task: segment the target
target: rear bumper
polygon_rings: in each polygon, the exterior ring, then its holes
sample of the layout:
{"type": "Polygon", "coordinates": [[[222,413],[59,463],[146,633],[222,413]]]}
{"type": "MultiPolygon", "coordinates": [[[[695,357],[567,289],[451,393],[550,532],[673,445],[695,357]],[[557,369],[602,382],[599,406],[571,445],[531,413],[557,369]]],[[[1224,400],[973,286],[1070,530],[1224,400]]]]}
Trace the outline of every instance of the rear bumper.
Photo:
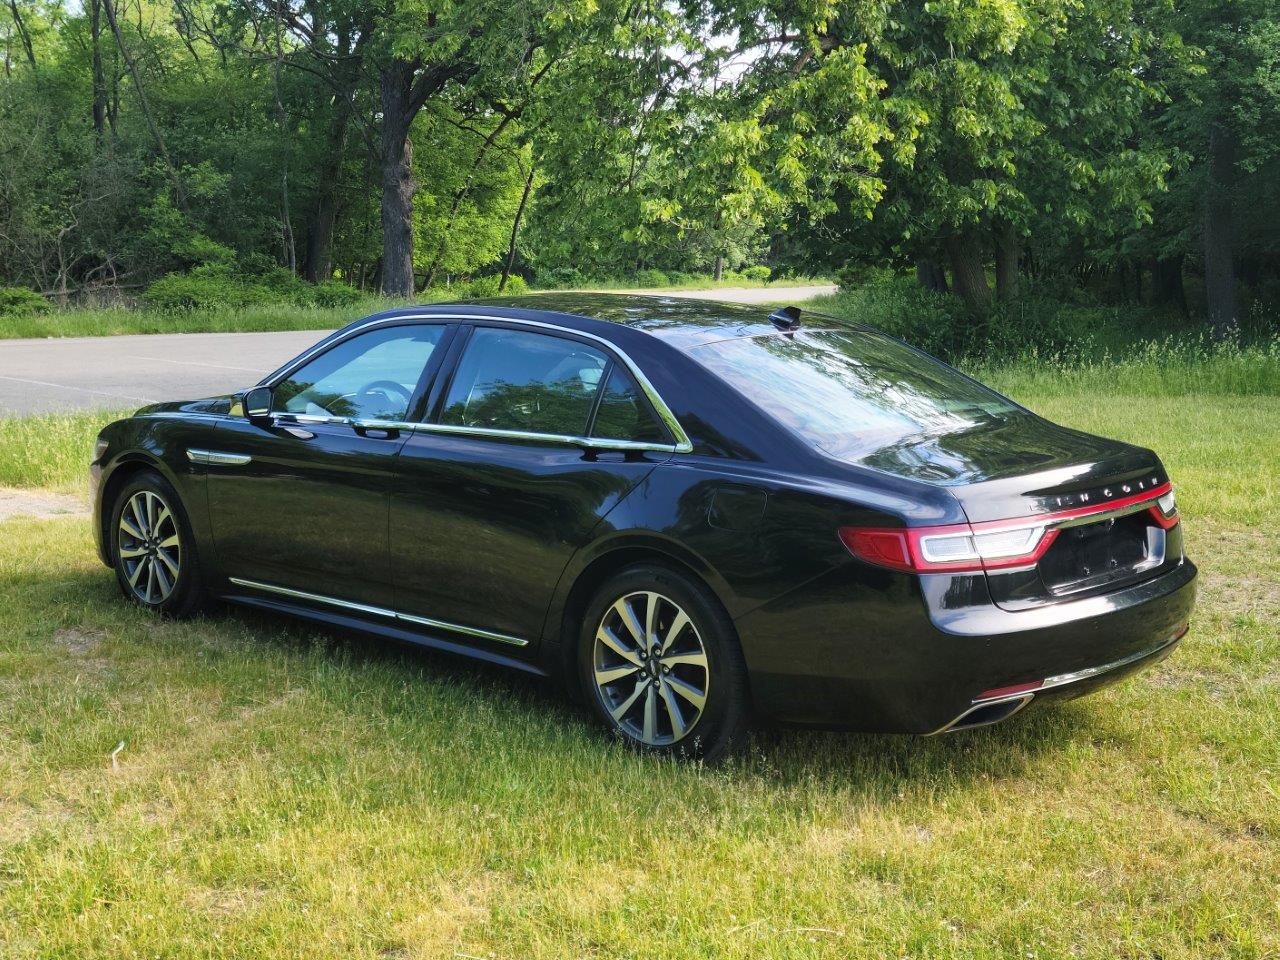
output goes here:
{"type": "MultiPolygon", "coordinates": [[[[884,571],[868,576],[865,564],[848,565],[738,620],[757,710],[781,722],[851,729],[928,734],[958,728],[962,717],[983,706],[1010,705],[1006,717],[1035,699],[1051,700],[1077,696],[1150,665],[1169,653],[1183,632],[1194,604],[1197,569],[1186,560],[1164,575],[1115,593],[1020,611],[1006,611],[992,603],[983,578],[940,575],[915,576],[884,571]],[[994,698],[983,693],[1021,686],[1028,688],[994,698]]],[[[992,709],[986,722],[1003,719],[992,709]]]]}
{"type": "Polygon", "coordinates": [[[1153,649],[1139,652],[1114,661],[1046,678],[1042,681],[1012,686],[1000,692],[990,691],[980,694],[961,714],[932,734],[952,732],[999,722],[1034,702],[1041,703],[1075,698],[1120,680],[1165,658],[1171,653],[1188,629],[1184,624],[1172,635],[1153,649]]]}

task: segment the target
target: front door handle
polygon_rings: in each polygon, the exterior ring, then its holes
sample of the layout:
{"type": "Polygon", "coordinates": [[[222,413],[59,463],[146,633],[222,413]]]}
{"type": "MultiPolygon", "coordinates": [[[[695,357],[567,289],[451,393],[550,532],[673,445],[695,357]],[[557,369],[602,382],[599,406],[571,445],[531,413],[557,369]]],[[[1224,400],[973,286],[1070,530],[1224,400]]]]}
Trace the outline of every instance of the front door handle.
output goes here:
{"type": "Polygon", "coordinates": [[[351,427],[359,436],[375,439],[397,439],[401,430],[397,426],[376,421],[351,420],[351,427]]]}

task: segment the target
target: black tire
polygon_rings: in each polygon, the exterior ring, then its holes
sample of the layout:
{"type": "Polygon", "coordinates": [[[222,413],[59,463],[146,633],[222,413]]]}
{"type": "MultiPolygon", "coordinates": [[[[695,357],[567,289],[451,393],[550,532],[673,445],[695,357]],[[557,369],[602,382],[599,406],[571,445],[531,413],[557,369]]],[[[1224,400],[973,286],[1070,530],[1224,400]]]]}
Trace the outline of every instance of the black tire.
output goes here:
{"type": "Polygon", "coordinates": [[[183,618],[196,614],[207,605],[208,595],[191,526],[177,491],[161,474],[148,469],[130,478],[117,493],[112,505],[107,535],[111,558],[119,586],[125,598],[144,608],[168,617],[183,618]],[[148,504],[162,506],[172,520],[165,519],[163,512],[156,510],[155,533],[136,523],[138,518],[132,503],[145,514],[148,504]],[[129,526],[142,537],[128,533],[121,521],[126,509],[130,510],[129,526]],[[178,539],[176,546],[162,547],[175,534],[178,539]],[[171,570],[175,564],[177,568],[176,577],[171,570]]]}
{"type": "Polygon", "coordinates": [[[579,635],[577,665],[582,694],[593,714],[619,739],[641,752],[718,762],[740,742],[749,719],[749,694],[746,668],[735,629],[726,612],[706,585],[684,573],[658,565],[646,564],[627,568],[606,581],[586,608],[579,635]],[[649,655],[645,657],[634,636],[636,627],[646,634],[649,607],[654,607],[649,655]],[[630,628],[621,613],[624,608],[635,617],[630,628]],[[662,653],[662,641],[676,629],[667,650],[662,653]],[[704,693],[700,709],[691,693],[704,693]],[[618,679],[602,683],[596,680],[618,673],[618,679]],[[680,614],[687,616],[688,626],[681,626],[680,614]],[[677,732],[682,721],[687,725],[684,732],[677,732]],[[610,635],[598,640],[601,631],[610,635]],[[700,710],[691,720],[689,713],[700,710]]]}

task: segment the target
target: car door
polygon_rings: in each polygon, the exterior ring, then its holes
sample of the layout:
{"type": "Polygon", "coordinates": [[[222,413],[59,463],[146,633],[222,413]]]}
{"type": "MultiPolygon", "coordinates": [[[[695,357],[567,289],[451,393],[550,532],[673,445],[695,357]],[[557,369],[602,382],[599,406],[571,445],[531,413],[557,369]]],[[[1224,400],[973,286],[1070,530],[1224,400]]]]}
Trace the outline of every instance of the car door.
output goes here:
{"type": "Polygon", "coordinates": [[[251,586],[289,590],[334,600],[389,607],[393,597],[388,556],[388,499],[396,456],[407,435],[404,422],[420,413],[426,384],[444,352],[443,342],[451,329],[447,323],[412,322],[385,325],[341,340],[288,372],[274,384],[270,418],[228,420],[217,429],[218,455],[209,470],[208,493],[213,534],[220,568],[228,576],[251,586]]]}
{"type": "Polygon", "coordinates": [[[404,442],[391,501],[391,557],[397,608],[432,625],[483,642],[526,644],[539,637],[553,590],[567,562],[600,521],[657,464],[670,457],[677,441],[638,385],[633,370],[605,345],[576,335],[495,323],[475,325],[459,333],[453,373],[433,390],[432,416],[404,442]]]}

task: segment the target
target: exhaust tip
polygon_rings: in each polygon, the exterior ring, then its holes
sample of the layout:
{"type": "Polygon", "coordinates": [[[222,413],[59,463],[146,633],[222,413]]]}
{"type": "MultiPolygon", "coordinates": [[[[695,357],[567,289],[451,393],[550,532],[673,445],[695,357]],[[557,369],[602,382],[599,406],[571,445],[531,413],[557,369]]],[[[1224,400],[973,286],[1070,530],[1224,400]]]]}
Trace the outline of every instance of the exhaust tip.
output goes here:
{"type": "Polygon", "coordinates": [[[994,724],[1004,720],[1021,710],[1035,698],[1033,692],[994,702],[980,703],[970,707],[937,733],[949,733],[994,724]]]}

